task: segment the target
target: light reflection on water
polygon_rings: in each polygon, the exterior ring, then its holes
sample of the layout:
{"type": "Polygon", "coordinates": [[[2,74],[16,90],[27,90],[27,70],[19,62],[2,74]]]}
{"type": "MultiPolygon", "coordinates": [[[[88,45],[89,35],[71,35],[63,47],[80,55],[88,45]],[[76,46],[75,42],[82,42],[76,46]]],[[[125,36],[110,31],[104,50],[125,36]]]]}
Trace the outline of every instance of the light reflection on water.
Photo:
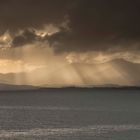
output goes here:
{"type": "Polygon", "coordinates": [[[57,128],[39,129],[39,128],[28,130],[19,130],[21,131],[15,130],[0,130],[0,138],[4,138],[27,137],[32,137],[30,136],[37,137],[46,136],[47,139],[47,136],[60,136],[58,137],[67,136],[78,136],[87,135],[87,137],[90,136],[99,136],[100,138],[100,135],[112,132],[119,132],[133,130],[140,130],[140,125],[94,125],[96,126],[92,126],[77,128],[57,128]]]}

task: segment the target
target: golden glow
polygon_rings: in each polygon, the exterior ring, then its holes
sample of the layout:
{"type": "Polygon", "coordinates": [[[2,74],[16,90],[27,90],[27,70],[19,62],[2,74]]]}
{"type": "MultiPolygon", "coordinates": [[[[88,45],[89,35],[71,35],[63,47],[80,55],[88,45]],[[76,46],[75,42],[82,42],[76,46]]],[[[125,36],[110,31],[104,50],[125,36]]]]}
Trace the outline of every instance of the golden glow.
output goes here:
{"type": "Polygon", "coordinates": [[[11,36],[10,36],[9,32],[5,32],[1,37],[0,35],[0,47],[1,49],[5,49],[11,47],[10,45],[12,40],[11,36]]]}
{"type": "Polygon", "coordinates": [[[67,59],[68,63],[72,64],[73,63],[79,63],[94,64],[98,64],[105,63],[115,58],[117,56],[112,55],[114,56],[110,55],[104,54],[96,52],[86,52],[84,53],[71,53],[66,56],[66,61],[67,59]]]}
{"type": "Polygon", "coordinates": [[[28,74],[28,81],[33,84],[36,85],[55,86],[82,86],[99,85],[110,84],[114,84],[119,85],[117,84],[124,85],[132,85],[131,80],[126,74],[124,69],[121,68],[121,66],[116,65],[113,63],[108,63],[92,65],[80,64],[68,64],[64,62],[63,62],[58,59],[57,62],[55,59],[53,65],[49,64],[45,67],[44,68],[34,72],[28,74]]]}
{"type": "Polygon", "coordinates": [[[43,29],[36,30],[35,28],[36,35],[42,37],[42,38],[46,36],[46,35],[50,35],[49,36],[57,32],[59,32],[59,28],[51,24],[47,25],[45,25],[43,29]]]}
{"type": "MultiPolygon", "coordinates": [[[[127,70],[123,69],[121,65],[116,64],[110,61],[117,59],[123,59],[135,63],[140,63],[140,52],[131,53],[126,52],[112,53],[111,54],[107,53],[93,51],[89,52],[69,52],[55,55],[53,47],[49,47],[49,44],[37,41],[31,44],[20,47],[14,48],[9,48],[12,38],[7,31],[3,36],[0,37],[0,73],[3,74],[14,73],[15,77],[14,79],[6,77],[0,80],[5,80],[10,84],[16,83],[17,84],[27,84],[45,86],[86,86],[95,85],[112,84],[129,85],[133,84],[130,77],[126,72],[127,70]]],[[[40,30],[35,30],[37,36],[44,38],[46,35],[50,35],[55,33],[59,31],[59,28],[55,27],[52,25],[47,25],[49,26],[44,26],[44,28],[40,30]]]]}
{"type": "Polygon", "coordinates": [[[30,72],[36,69],[41,67],[42,66],[37,66],[26,63],[22,62],[24,61],[19,60],[15,61],[16,60],[7,60],[3,59],[5,60],[0,60],[0,73],[6,74],[7,73],[15,73],[26,72],[30,72]]]}
{"type": "Polygon", "coordinates": [[[0,42],[7,42],[11,40],[11,37],[7,31],[4,35],[0,36],[0,42]]]}
{"type": "MultiPolygon", "coordinates": [[[[16,56],[12,55],[12,60],[11,58],[7,59],[1,59],[0,62],[0,73],[4,74],[11,73],[21,73],[20,75],[16,75],[14,81],[12,79],[8,79],[8,83],[25,84],[37,85],[44,86],[86,86],[95,85],[112,84],[131,85],[133,84],[129,78],[129,76],[124,72],[126,71],[120,67],[122,66],[109,62],[105,63],[104,58],[104,57],[108,57],[108,61],[115,58],[112,56],[95,53],[95,52],[91,53],[71,54],[67,54],[55,55],[53,52],[52,48],[46,47],[40,46],[39,49],[36,45],[38,46],[40,44],[33,44],[35,45],[18,48],[14,48],[16,49],[10,53],[15,54],[20,56],[16,56]],[[24,81],[23,78],[23,73],[24,75],[24,81]],[[40,47],[42,48],[41,50],[40,47]]],[[[6,57],[11,57],[10,54],[6,54],[9,55],[6,57]]]]}

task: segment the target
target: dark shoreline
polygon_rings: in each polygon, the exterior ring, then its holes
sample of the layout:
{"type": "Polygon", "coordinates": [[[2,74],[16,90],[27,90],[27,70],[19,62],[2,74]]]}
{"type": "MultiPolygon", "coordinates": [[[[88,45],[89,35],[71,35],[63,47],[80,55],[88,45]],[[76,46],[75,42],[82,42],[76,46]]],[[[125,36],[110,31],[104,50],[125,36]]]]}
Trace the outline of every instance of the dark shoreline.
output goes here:
{"type": "Polygon", "coordinates": [[[52,87],[41,88],[37,87],[39,88],[36,87],[35,89],[31,88],[33,89],[12,89],[0,90],[0,92],[27,92],[25,91],[30,92],[28,91],[35,92],[70,92],[74,91],[83,92],[85,91],[86,92],[90,91],[88,92],[93,91],[110,91],[114,90],[117,91],[121,91],[119,90],[123,91],[128,90],[126,91],[131,90],[140,90],[140,87],[130,87],[126,86],[124,87],[56,87],[52,88],[52,87]]]}

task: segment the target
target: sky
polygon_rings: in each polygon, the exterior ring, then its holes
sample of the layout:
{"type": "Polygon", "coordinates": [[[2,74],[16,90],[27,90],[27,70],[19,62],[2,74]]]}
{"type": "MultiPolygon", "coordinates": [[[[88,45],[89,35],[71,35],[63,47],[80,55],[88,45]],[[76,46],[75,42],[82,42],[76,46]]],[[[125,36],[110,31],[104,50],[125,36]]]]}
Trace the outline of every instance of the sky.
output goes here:
{"type": "Polygon", "coordinates": [[[23,85],[31,85],[47,87],[80,86],[107,86],[111,85],[130,86],[140,86],[140,22],[139,14],[140,10],[139,6],[140,0],[72,0],[2,0],[0,2],[0,83],[23,85]]]}

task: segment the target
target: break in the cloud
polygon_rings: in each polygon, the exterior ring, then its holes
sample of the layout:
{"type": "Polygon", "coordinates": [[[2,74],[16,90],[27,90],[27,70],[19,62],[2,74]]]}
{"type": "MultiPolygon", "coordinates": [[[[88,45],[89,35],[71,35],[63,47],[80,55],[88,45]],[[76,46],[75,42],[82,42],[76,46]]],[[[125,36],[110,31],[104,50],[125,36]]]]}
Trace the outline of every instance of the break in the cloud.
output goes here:
{"type": "MultiPolygon", "coordinates": [[[[50,70],[56,71],[53,65],[63,66],[60,76],[50,73],[54,80],[53,74],[55,76],[57,80],[51,83],[58,83],[59,79],[62,83],[73,84],[81,84],[81,79],[79,74],[82,73],[81,78],[86,73],[84,65],[89,65],[87,71],[94,75],[92,78],[97,80],[102,79],[95,76],[97,74],[90,72],[94,69],[93,65],[102,65],[103,68],[105,63],[111,63],[117,59],[120,59],[135,64],[140,64],[140,20],[139,15],[140,11],[139,4],[140,6],[140,1],[136,0],[131,1],[131,0],[81,0],[41,0],[43,1],[37,0],[11,0],[13,1],[5,0],[1,0],[0,3],[0,52],[1,64],[9,62],[15,64],[20,61],[24,62],[23,66],[30,64],[33,66],[43,66],[42,73],[43,73],[52,81],[49,77],[50,70]],[[80,65],[81,71],[76,71],[75,64],[80,65]],[[74,77],[70,76],[71,74],[75,75],[74,77]]],[[[110,66],[110,71],[116,73],[116,77],[114,77],[114,82],[117,78],[118,83],[125,74],[124,70],[116,68],[116,70],[110,66]]],[[[133,75],[131,78],[128,74],[122,84],[126,83],[129,84],[127,80],[133,79],[133,75]]],[[[92,80],[88,81],[86,77],[84,83],[92,84],[92,80]]],[[[105,79],[103,79],[104,83],[114,83],[105,79]]],[[[15,69],[10,71],[16,73],[15,69]]],[[[27,68],[24,72],[28,72],[27,68]]],[[[105,72],[102,76],[105,77],[105,72]]],[[[98,70],[102,68],[99,66],[98,70]]],[[[130,72],[133,73],[134,69],[130,72]]],[[[39,75],[42,72],[38,72],[39,75]]]]}

